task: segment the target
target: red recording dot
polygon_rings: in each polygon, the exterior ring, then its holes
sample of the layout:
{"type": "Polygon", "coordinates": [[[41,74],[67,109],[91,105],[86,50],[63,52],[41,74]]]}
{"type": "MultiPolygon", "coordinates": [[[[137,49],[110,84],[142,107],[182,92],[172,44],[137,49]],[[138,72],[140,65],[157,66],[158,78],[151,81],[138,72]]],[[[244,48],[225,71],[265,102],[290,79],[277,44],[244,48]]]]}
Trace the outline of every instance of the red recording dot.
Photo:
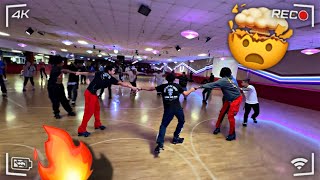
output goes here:
{"type": "Polygon", "coordinates": [[[298,16],[301,21],[306,21],[308,18],[308,14],[305,10],[301,10],[298,15],[298,16]]]}

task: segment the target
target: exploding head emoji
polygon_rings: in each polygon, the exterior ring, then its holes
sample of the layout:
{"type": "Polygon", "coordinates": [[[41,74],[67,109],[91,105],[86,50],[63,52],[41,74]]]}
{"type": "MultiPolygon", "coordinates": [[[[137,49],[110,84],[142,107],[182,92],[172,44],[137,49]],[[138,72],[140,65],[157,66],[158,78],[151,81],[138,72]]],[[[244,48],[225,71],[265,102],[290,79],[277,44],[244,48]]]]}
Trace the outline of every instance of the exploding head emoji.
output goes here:
{"type": "Polygon", "coordinates": [[[235,31],[233,27],[235,25],[231,19],[229,22],[229,26],[232,31],[228,36],[228,42],[230,50],[233,56],[238,62],[244,66],[252,69],[259,70],[270,68],[279,63],[284,56],[288,47],[288,43],[284,40],[291,37],[293,33],[293,29],[289,29],[287,21],[285,19],[281,19],[271,16],[271,10],[265,7],[245,9],[240,13],[238,13],[238,6],[236,5],[232,11],[233,13],[237,14],[235,17],[235,21],[238,27],[235,31]]]}

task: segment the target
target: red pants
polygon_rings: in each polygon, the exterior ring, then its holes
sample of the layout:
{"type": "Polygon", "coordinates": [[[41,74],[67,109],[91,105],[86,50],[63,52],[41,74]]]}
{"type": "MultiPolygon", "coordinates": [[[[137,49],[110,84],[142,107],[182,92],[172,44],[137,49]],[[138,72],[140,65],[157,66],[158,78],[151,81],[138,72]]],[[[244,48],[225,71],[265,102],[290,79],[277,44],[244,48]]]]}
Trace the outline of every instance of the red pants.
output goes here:
{"type": "Polygon", "coordinates": [[[100,115],[100,106],[98,98],[98,96],[91,93],[90,91],[86,90],[84,94],[85,98],[85,106],[83,118],[82,122],[79,128],[78,129],[78,133],[83,133],[87,131],[86,128],[89,120],[90,120],[92,116],[93,114],[95,118],[95,122],[94,124],[95,128],[97,128],[101,126],[100,115]]]}
{"type": "Polygon", "coordinates": [[[235,120],[234,116],[238,113],[240,106],[240,105],[242,101],[242,96],[240,96],[232,102],[225,101],[219,115],[218,120],[216,124],[216,128],[220,128],[220,126],[225,114],[229,107],[228,115],[228,118],[230,126],[229,133],[230,135],[234,133],[235,131],[235,120]]]}

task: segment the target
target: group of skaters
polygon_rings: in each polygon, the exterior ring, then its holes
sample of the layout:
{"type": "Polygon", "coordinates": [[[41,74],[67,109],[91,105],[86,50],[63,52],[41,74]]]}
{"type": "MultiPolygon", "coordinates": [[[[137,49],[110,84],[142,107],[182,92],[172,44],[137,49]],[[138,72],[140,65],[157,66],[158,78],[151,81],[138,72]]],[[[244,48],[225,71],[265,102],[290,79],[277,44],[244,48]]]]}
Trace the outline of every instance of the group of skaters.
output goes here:
{"type": "MultiPolygon", "coordinates": [[[[133,69],[118,70],[119,74],[119,78],[114,78],[116,70],[113,66],[108,66],[94,70],[89,70],[83,71],[81,63],[75,63],[68,67],[68,69],[63,69],[63,58],[54,56],[49,58],[53,65],[48,82],[48,93],[51,100],[55,118],[59,119],[61,118],[59,109],[60,103],[67,112],[69,116],[76,116],[67,98],[71,99],[71,104],[75,105],[79,80],[79,75],[91,79],[90,82],[84,94],[85,105],[83,118],[81,124],[78,128],[78,135],[88,137],[91,133],[87,131],[87,124],[93,115],[95,119],[94,128],[103,131],[106,127],[101,123],[100,114],[99,91],[114,85],[130,88],[132,93],[139,91],[157,91],[157,95],[162,96],[164,110],[162,120],[157,138],[157,145],[155,149],[155,153],[159,153],[163,148],[166,129],[172,120],[174,116],[178,119],[178,123],[174,133],[172,143],[174,144],[183,143],[184,138],[179,137],[185,122],[183,109],[180,103],[179,98],[182,93],[185,100],[189,94],[203,88],[203,102],[207,103],[209,97],[212,90],[216,88],[220,88],[223,94],[223,105],[220,111],[213,134],[220,134],[220,127],[225,115],[227,115],[230,126],[229,133],[226,140],[231,141],[236,139],[235,124],[235,117],[239,111],[243,99],[242,92],[246,99],[243,126],[247,126],[248,116],[251,110],[255,110],[252,116],[254,123],[258,123],[256,119],[259,114],[259,104],[255,88],[250,84],[250,80],[246,79],[242,81],[242,87],[241,89],[233,76],[230,68],[226,67],[222,68],[220,72],[220,79],[216,81],[212,73],[209,79],[209,82],[200,86],[187,89],[188,78],[184,72],[179,79],[179,83],[175,83],[176,77],[174,73],[166,73],[159,71],[155,74],[156,86],[150,87],[138,88],[136,83],[137,79],[137,71],[133,69]],[[63,73],[69,73],[68,86],[68,98],[66,97],[63,84],[63,73]],[[124,75],[128,78],[130,83],[124,82],[124,75]],[[168,83],[163,83],[164,76],[168,83]]],[[[1,76],[1,63],[0,65],[0,78],[1,76]]],[[[110,88],[108,93],[112,92],[110,88]]]]}

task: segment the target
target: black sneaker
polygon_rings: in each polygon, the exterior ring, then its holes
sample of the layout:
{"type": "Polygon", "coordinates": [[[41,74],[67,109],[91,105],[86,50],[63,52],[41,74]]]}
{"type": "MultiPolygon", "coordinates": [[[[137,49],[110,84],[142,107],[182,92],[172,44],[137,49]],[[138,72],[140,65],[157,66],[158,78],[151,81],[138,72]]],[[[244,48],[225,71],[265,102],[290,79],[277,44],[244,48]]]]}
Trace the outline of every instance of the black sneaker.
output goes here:
{"type": "Polygon", "coordinates": [[[102,125],[100,126],[95,128],[95,129],[99,129],[102,130],[106,129],[106,127],[102,125]]]}
{"type": "Polygon", "coordinates": [[[4,97],[7,97],[7,93],[2,93],[3,98],[4,97]]]}
{"type": "Polygon", "coordinates": [[[90,133],[86,131],[87,132],[79,133],[78,132],[78,136],[82,136],[87,137],[92,133],[90,133]]]}
{"type": "Polygon", "coordinates": [[[247,123],[243,123],[243,125],[242,123],[243,127],[247,127],[247,123]]]}
{"type": "Polygon", "coordinates": [[[61,118],[60,114],[56,114],[53,116],[57,119],[61,119],[62,117],[61,118]]]}
{"type": "Polygon", "coordinates": [[[71,105],[74,106],[76,105],[75,101],[71,101],[71,105]]]}
{"type": "Polygon", "coordinates": [[[183,143],[184,139],[185,138],[175,137],[174,137],[172,141],[173,144],[179,144],[183,143]]]}
{"type": "Polygon", "coordinates": [[[232,134],[227,136],[226,140],[229,141],[235,140],[236,138],[236,134],[234,133],[232,134]]]}
{"type": "Polygon", "coordinates": [[[154,151],[156,153],[154,154],[159,154],[160,152],[160,150],[164,150],[163,145],[164,144],[158,144],[154,151]]]}
{"type": "Polygon", "coordinates": [[[77,115],[73,112],[69,112],[68,115],[69,116],[75,116],[77,115]]]}
{"type": "Polygon", "coordinates": [[[213,132],[213,134],[218,135],[216,134],[220,133],[220,128],[216,128],[213,132]]]}
{"type": "Polygon", "coordinates": [[[256,122],[257,124],[257,122],[256,118],[252,118],[255,124],[256,122]]]}

